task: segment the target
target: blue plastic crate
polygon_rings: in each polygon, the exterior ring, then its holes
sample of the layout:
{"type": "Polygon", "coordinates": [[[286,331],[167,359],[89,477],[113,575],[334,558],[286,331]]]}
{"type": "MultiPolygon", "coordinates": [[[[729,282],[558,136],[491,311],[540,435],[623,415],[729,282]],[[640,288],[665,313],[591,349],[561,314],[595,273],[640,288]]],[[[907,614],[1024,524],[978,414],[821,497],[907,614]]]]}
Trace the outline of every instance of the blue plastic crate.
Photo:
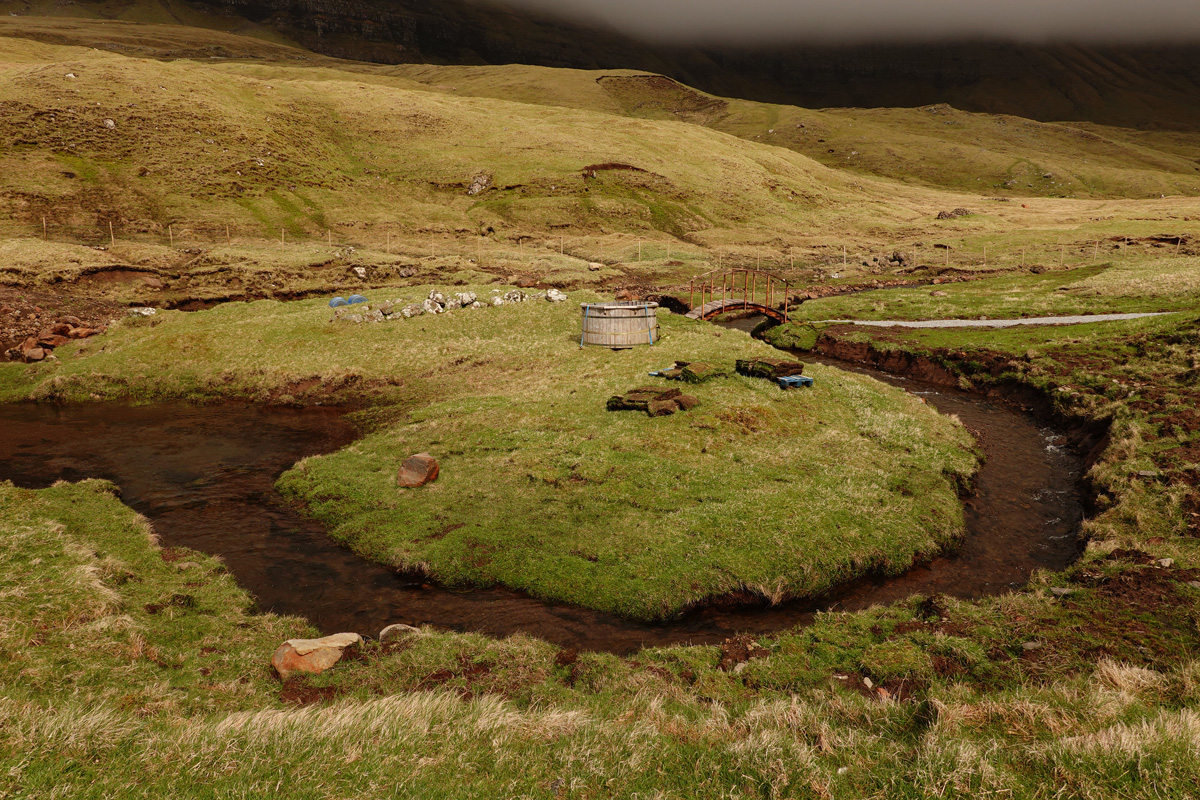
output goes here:
{"type": "Polygon", "coordinates": [[[813,378],[801,375],[780,377],[778,381],[780,388],[785,390],[790,388],[805,387],[812,387],[814,383],[813,378]]]}

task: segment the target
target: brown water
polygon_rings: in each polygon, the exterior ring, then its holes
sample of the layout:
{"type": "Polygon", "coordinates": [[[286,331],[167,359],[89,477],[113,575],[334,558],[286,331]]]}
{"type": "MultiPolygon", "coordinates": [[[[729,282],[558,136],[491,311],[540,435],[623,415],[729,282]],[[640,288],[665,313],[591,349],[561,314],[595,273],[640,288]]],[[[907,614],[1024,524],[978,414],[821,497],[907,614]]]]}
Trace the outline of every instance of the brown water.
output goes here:
{"type": "Polygon", "coordinates": [[[978,495],[966,504],[968,538],[959,555],[938,559],[897,579],[859,582],[818,601],[793,602],[770,608],[707,608],[665,625],[643,625],[578,607],[544,603],[510,591],[495,589],[456,592],[423,584],[366,561],[330,541],[321,526],[290,508],[272,489],[278,475],[302,457],[336,449],[351,441],[355,431],[331,409],[290,410],[239,405],[199,406],[172,404],[138,407],[115,405],[52,406],[31,404],[0,406],[0,477],[26,487],[42,487],[60,479],[107,478],[121,487],[123,501],[150,519],[166,546],[185,546],[221,556],[241,584],[255,596],[261,610],[305,616],[326,633],[348,630],[374,635],[386,624],[400,622],[501,636],[524,632],[567,647],[628,653],[645,646],[716,642],[740,632],[765,633],[807,623],[817,608],[856,609],[934,590],[964,598],[997,593],[1022,584],[1034,568],[1062,569],[1076,557],[1075,534],[1081,514],[1077,489],[1079,461],[1054,444],[1055,433],[1039,428],[1030,417],[973,397],[902,382],[946,413],[956,413],[980,438],[989,459],[978,478],[978,495]]]}

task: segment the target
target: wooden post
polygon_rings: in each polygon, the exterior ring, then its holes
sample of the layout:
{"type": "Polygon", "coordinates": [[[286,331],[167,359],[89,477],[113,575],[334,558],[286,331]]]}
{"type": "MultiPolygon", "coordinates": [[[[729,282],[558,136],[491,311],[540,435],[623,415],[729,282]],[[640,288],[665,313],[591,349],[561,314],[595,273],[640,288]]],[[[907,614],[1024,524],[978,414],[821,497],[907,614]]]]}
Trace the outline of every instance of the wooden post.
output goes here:
{"type": "Polygon", "coordinates": [[[642,243],[639,239],[638,244],[638,261],[640,262],[642,259],[642,243]]]}
{"type": "Polygon", "coordinates": [[[1177,236],[1177,241],[1174,253],[1178,255],[1181,242],[1181,237],[1177,236]]]}
{"type": "Polygon", "coordinates": [[[285,242],[285,229],[281,227],[281,250],[285,249],[284,248],[285,242]]]}
{"type": "Polygon", "coordinates": [[[43,227],[43,238],[48,240],[48,230],[47,221],[45,216],[42,217],[43,227]]]}
{"type": "Polygon", "coordinates": [[[115,246],[115,236],[113,230],[113,226],[111,220],[108,223],[110,234],[110,246],[115,246]]]}
{"type": "Polygon", "coordinates": [[[986,243],[983,247],[983,268],[987,269],[986,268],[987,264],[987,248],[986,243]]]}
{"type": "Polygon", "coordinates": [[[172,248],[174,247],[173,240],[173,224],[169,224],[168,228],[169,234],[169,241],[172,248]]]}
{"type": "Polygon", "coordinates": [[[231,245],[230,225],[227,222],[225,226],[226,230],[227,240],[227,245],[231,245]]]}
{"type": "Polygon", "coordinates": [[[1094,244],[1093,264],[1098,262],[1098,255],[1099,241],[1097,240],[1094,244]]]}
{"type": "Polygon", "coordinates": [[[843,252],[843,268],[847,267],[847,250],[844,244],[842,248],[843,252]]]}

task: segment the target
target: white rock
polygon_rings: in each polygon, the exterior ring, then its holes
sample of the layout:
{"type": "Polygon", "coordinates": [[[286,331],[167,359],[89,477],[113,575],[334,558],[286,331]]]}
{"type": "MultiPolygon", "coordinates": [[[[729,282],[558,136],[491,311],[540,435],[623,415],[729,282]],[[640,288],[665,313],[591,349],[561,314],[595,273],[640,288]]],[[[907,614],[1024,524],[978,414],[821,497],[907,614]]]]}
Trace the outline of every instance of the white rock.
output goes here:
{"type": "Polygon", "coordinates": [[[440,305],[446,304],[446,297],[441,293],[436,290],[431,290],[427,298],[428,299],[433,301],[440,305]]]}
{"type": "Polygon", "coordinates": [[[444,308],[447,311],[455,310],[461,308],[461,301],[456,297],[451,297],[446,300],[444,308]]]}
{"type": "Polygon", "coordinates": [[[545,299],[549,302],[562,302],[567,300],[568,298],[566,294],[556,289],[552,288],[545,293],[545,299]]]}
{"type": "Polygon", "coordinates": [[[455,297],[463,307],[469,306],[477,301],[477,296],[475,292],[468,291],[455,294],[455,297]]]}
{"type": "Polygon", "coordinates": [[[1167,568],[1172,567],[1175,563],[1173,559],[1169,558],[1163,558],[1159,559],[1157,563],[1162,567],[1167,568]]]}
{"type": "Polygon", "coordinates": [[[103,124],[106,128],[111,130],[116,128],[116,124],[114,120],[109,118],[110,119],[105,119],[103,124]]]}
{"type": "Polygon", "coordinates": [[[504,300],[501,296],[497,296],[492,299],[492,305],[497,307],[504,304],[504,300]]]}
{"type": "Polygon", "coordinates": [[[436,314],[443,313],[445,309],[438,302],[431,298],[422,302],[421,306],[424,312],[430,314],[436,314]]]}
{"type": "Polygon", "coordinates": [[[135,308],[128,309],[128,314],[132,316],[148,317],[157,314],[157,309],[150,307],[139,307],[135,308]]]}
{"type": "Polygon", "coordinates": [[[419,316],[425,313],[422,305],[409,304],[403,308],[400,313],[406,319],[419,316]]]}
{"type": "Polygon", "coordinates": [[[363,267],[354,267],[352,270],[357,277],[364,280],[367,278],[367,270],[363,267]]]}

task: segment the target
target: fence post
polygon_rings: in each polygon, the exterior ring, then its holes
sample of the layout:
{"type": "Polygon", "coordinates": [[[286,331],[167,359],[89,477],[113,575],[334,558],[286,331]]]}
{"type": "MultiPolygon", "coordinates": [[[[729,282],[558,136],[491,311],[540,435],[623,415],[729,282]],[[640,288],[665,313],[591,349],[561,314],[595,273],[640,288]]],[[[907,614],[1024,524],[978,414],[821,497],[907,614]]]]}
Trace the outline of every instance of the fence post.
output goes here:
{"type": "Polygon", "coordinates": [[[110,219],[108,223],[110,234],[110,246],[115,246],[115,235],[114,235],[112,222],[110,219]]]}
{"type": "Polygon", "coordinates": [[[169,238],[169,243],[171,248],[175,247],[174,246],[173,241],[173,224],[168,224],[169,238]]]}
{"type": "Polygon", "coordinates": [[[42,217],[43,227],[43,238],[48,240],[48,232],[47,221],[45,216],[42,217]]]}

